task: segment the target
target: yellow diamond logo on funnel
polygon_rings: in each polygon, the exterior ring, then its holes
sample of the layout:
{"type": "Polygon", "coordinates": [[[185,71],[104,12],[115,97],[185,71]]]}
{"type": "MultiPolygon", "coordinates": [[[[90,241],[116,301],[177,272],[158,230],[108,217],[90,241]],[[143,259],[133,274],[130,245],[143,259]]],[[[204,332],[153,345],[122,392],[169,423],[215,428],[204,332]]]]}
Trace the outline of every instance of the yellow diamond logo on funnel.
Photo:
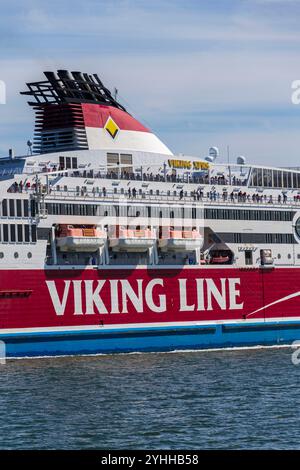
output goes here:
{"type": "Polygon", "coordinates": [[[119,128],[112,118],[110,116],[107,120],[105,125],[104,128],[109,134],[113,139],[115,138],[119,130],[119,128]]]}

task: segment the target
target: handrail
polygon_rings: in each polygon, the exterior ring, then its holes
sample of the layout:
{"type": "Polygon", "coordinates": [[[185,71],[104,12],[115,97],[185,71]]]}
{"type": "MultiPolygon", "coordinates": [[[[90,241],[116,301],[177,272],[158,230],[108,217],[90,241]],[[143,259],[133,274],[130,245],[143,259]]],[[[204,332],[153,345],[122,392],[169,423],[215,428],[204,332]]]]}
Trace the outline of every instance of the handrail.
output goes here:
{"type": "Polygon", "coordinates": [[[180,197],[179,195],[175,196],[165,194],[162,192],[158,195],[151,195],[146,193],[142,194],[138,194],[132,199],[121,194],[117,194],[107,191],[107,195],[97,195],[91,192],[88,192],[83,195],[78,195],[76,191],[54,191],[46,196],[45,202],[49,202],[53,199],[70,200],[77,200],[84,201],[88,200],[92,202],[103,201],[109,202],[110,200],[124,202],[128,201],[132,204],[133,201],[143,201],[174,202],[185,204],[186,202],[203,204],[216,205],[219,207],[225,207],[238,205],[244,207],[267,207],[271,208],[288,207],[286,208],[300,207],[300,200],[295,201],[291,198],[287,198],[285,202],[283,200],[280,202],[273,200],[273,202],[268,201],[253,201],[252,198],[249,200],[237,200],[239,198],[223,200],[223,198],[211,198],[204,196],[198,199],[191,196],[186,196],[180,197]]]}

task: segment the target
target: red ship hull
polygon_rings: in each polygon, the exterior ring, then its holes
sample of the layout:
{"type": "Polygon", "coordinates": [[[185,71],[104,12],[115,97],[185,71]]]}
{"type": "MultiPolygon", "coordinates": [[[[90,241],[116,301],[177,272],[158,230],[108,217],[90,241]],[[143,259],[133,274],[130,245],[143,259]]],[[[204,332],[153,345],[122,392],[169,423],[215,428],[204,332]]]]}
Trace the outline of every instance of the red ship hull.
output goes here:
{"type": "Polygon", "coordinates": [[[211,346],[222,347],[238,345],[277,344],[279,340],[288,343],[300,337],[300,311],[299,307],[300,287],[300,268],[251,269],[187,267],[183,269],[123,269],[115,268],[76,270],[67,269],[55,270],[9,270],[1,272],[0,295],[0,339],[7,343],[9,355],[33,355],[75,353],[88,353],[141,350],[185,349],[185,345],[174,337],[174,328],[201,327],[212,325],[237,325],[242,335],[236,335],[236,340],[230,342],[220,339],[207,342],[200,339],[186,342],[186,347],[202,348],[211,346]],[[136,343],[129,341],[131,347],[121,346],[118,338],[106,348],[103,342],[103,333],[122,331],[122,339],[131,338],[131,331],[140,331],[153,328],[157,332],[167,329],[172,330],[173,341],[165,347],[147,340],[136,343]],[[41,339],[44,333],[51,334],[63,332],[65,341],[71,341],[75,331],[78,339],[82,332],[82,340],[87,331],[93,331],[93,339],[97,342],[95,335],[99,332],[102,336],[90,351],[85,340],[83,349],[80,342],[68,349],[55,345],[53,351],[46,347],[41,339]],[[33,334],[41,346],[32,353],[31,346],[26,349],[26,343],[33,334]],[[268,332],[265,341],[253,331],[256,324],[268,332]],[[250,330],[251,342],[247,341],[244,333],[250,330]],[[269,334],[276,323],[276,335],[269,334]],[[17,337],[19,347],[13,346],[17,337]],[[289,334],[281,333],[288,327],[289,334]]]}

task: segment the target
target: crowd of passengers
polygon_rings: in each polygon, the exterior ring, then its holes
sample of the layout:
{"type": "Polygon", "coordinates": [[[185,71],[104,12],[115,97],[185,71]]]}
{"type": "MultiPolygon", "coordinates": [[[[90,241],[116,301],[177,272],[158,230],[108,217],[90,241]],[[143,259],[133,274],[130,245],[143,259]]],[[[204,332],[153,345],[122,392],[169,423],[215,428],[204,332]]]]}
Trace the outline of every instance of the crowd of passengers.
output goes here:
{"type": "MultiPolygon", "coordinates": [[[[167,182],[182,183],[188,182],[196,184],[228,185],[230,184],[229,179],[225,177],[225,175],[210,177],[208,175],[200,176],[192,174],[188,175],[168,174],[165,176],[161,174],[145,173],[136,173],[123,171],[119,174],[112,171],[108,173],[104,174],[100,172],[90,171],[75,171],[68,176],[94,178],[115,179],[139,181],[167,182]]],[[[243,186],[247,184],[247,179],[242,180],[234,175],[231,179],[231,184],[234,185],[243,186]]]]}
{"type": "MultiPolygon", "coordinates": [[[[233,191],[229,193],[225,190],[221,193],[214,189],[208,192],[204,192],[202,188],[198,188],[197,190],[191,191],[190,196],[194,201],[201,201],[206,200],[222,202],[229,202],[236,203],[234,202],[249,203],[265,203],[272,204],[277,202],[279,204],[286,204],[288,200],[286,193],[278,194],[277,199],[270,195],[256,193],[250,194],[242,191],[236,192],[233,191]]],[[[22,193],[23,191],[34,190],[36,189],[36,183],[31,183],[28,179],[23,183],[21,180],[19,183],[15,181],[8,190],[8,192],[17,193],[22,193]]],[[[130,199],[136,199],[139,193],[136,188],[128,188],[129,189],[123,194],[130,199]]],[[[189,197],[187,192],[182,189],[178,194],[179,201],[185,199],[183,198],[189,197]]],[[[109,194],[105,186],[99,192],[99,197],[105,197],[109,194]]],[[[82,187],[79,194],[82,196],[88,195],[86,187],[82,187]]],[[[293,197],[293,202],[300,202],[300,194],[298,194],[293,197]]],[[[47,189],[39,184],[38,187],[38,192],[47,189]]],[[[94,187],[91,192],[96,196],[96,190],[94,187]]],[[[159,196],[165,196],[161,191],[159,196]]],[[[49,191],[51,194],[52,190],[50,185],[49,191]]]]}

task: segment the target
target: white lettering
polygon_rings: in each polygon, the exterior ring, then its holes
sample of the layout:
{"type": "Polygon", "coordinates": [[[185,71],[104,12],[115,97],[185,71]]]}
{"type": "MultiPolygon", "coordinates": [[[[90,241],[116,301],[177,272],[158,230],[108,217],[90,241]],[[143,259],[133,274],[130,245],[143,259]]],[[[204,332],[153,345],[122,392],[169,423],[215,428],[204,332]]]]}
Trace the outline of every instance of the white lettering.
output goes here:
{"type": "Polygon", "coordinates": [[[64,315],[67,300],[71,281],[67,280],[64,281],[65,284],[63,296],[62,300],[60,300],[56,287],[55,281],[46,281],[46,282],[50,295],[55,311],[57,315],[64,315]]]}
{"type": "Polygon", "coordinates": [[[119,303],[118,286],[119,280],[110,280],[111,298],[111,309],[110,313],[120,313],[119,307],[119,303]]]}
{"type": "Polygon", "coordinates": [[[187,280],[185,279],[179,279],[179,285],[180,305],[180,311],[194,311],[195,307],[195,304],[191,305],[188,305],[187,303],[187,299],[186,284],[187,280]]]}
{"type": "Polygon", "coordinates": [[[128,280],[120,280],[122,288],[122,313],[128,313],[127,301],[127,297],[132,303],[136,311],[140,313],[143,312],[143,295],[142,286],[143,280],[138,278],[137,282],[138,286],[138,294],[135,293],[128,280]]]}
{"type": "Polygon", "coordinates": [[[228,279],[229,287],[229,295],[230,305],[229,307],[231,310],[236,309],[242,309],[244,304],[244,302],[243,302],[239,304],[237,302],[237,297],[240,296],[240,290],[236,289],[236,285],[240,285],[240,279],[236,278],[230,278],[228,279]]]}
{"type": "Polygon", "coordinates": [[[213,296],[215,300],[221,309],[224,310],[226,309],[226,280],[225,278],[221,278],[221,293],[218,289],[215,283],[212,279],[206,279],[207,289],[207,310],[213,310],[212,303],[212,298],[213,296]]]}
{"type": "Polygon", "coordinates": [[[196,280],[197,286],[197,309],[198,311],[205,310],[204,301],[204,279],[198,279],[196,280]]]}
{"type": "Polygon", "coordinates": [[[82,306],[82,294],[81,287],[82,281],[80,280],[75,280],[77,281],[73,281],[74,297],[74,315],[83,315],[82,306]]]}
{"type": "Polygon", "coordinates": [[[100,315],[101,314],[107,314],[108,312],[100,296],[100,292],[104,285],[106,281],[104,280],[98,280],[98,284],[95,290],[93,290],[93,280],[87,280],[83,282],[85,282],[86,302],[86,314],[95,314],[94,309],[94,303],[100,315]]]}
{"type": "Polygon", "coordinates": [[[149,309],[155,312],[162,312],[166,311],[166,296],[163,294],[159,294],[159,304],[157,305],[154,303],[153,298],[153,290],[156,285],[164,286],[164,283],[162,279],[152,279],[148,284],[145,291],[145,299],[149,309]]]}

